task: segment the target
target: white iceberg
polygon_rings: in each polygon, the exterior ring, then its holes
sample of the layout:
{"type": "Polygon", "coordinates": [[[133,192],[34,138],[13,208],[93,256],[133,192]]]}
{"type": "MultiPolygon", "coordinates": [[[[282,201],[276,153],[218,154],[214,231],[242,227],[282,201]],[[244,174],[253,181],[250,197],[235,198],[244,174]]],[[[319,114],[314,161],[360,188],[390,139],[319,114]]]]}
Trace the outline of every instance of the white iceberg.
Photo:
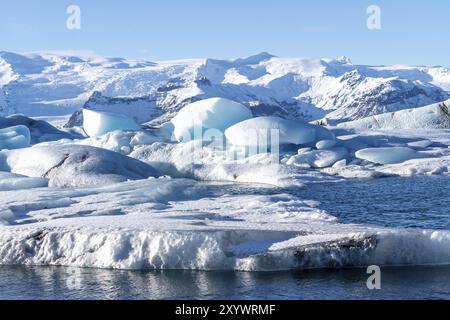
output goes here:
{"type": "Polygon", "coordinates": [[[95,111],[87,109],[83,109],[83,126],[85,131],[88,136],[93,137],[98,136],[114,131],[118,130],[127,131],[136,131],[141,130],[139,126],[133,119],[121,114],[117,114],[108,112],[103,112],[95,111]]]}
{"type": "Polygon", "coordinates": [[[409,160],[416,158],[420,158],[421,156],[419,153],[412,149],[407,147],[388,147],[386,148],[369,148],[360,150],[355,153],[355,156],[360,159],[366,160],[371,162],[384,165],[389,164],[393,164],[402,163],[409,160]]]}
{"type": "Polygon", "coordinates": [[[133,132],[129,131],[113,131],[97,137],[93,137],[75,142],[77,144],[83,145],[87,145],[112,151],[120,153],[126,155],[128,155],[136,149],[143,146],[152,144],[156,142],[159,142],[161,137],[154,135],[153,132],[145,131],[137,131],[133,132]]]}
{"type": "Polygon", "coordinates": [[[287,165],[307,165],[311,167],[318,168],[324,168],[332,166],[337,162],[344,159],[348,156],[348,151],[344,148],[341,147],[328,150],[315,150],[307,152],[293,156],[288,160],[287,165]]]}
{"type": "Polygon", "coordinates": [[[34,119],[21,115],[13,115],[5,117],[0,117],[0,129],[4,129],[8,127],[24,126],[29,129],[30,141],[31,144],[50,141],[54,141],[62,139],[70,139],[79,138],[82,136],[75,135],[59,130],[48,122],[41,120],[34,119]]]}
{"type": "Polygon", "coordinates": [[[17,126],[9,127],[0,129],[0,150],[5,149],[13,149],[24,148],[30,146],[31,137],[30,136],[30,131],[26,126],[21,125],[17,126]]]}
{"type": "Polygon", "coordinates": [[[336,140],[321,140],[316,143],[316,148],[319,150],[325,150],[330,149],[336,146],[336,140]]]}
{"type": "Polygon", "coordinates": [[[442,103],[438,103],[419,108],[401,110],[396,112],[386,113],[339,124],[338,127],[348,128],[369,129],[435,129],[450,128],[450,99],[442,103]]]}
{"type": "Polygon", "coordinates": [[[31,177],[42,177],[49,180],[49,186],[70,187],[101,185],[132,180],[144,179],[150,177],[154,177],[159,175],[153,167],[135,159],[111,151],[93,147],[70,144],[64,145],[52,145],[38,146],[22,149],[4,151],[0,153],[0,170],[6,171],[31,177]]]}
{"type": "Polygon", "coordinates": [[[181,109],[175,117],[171,121],[174,126],[174,136],[177,141],[184,141],[184,142],[202,137],[202,131],[198,137],[195,136],[194,131],[195,127],[199,130],[212,129],[223,131],[233,125],[242,121],[252,118],[252,112],[248,108],[241,104],[224,98],[213,98],[209,99],[203,100],[188,105],[181,109]]]}
{"type": "Polygon", "coordinates": [[[326,128],[313,125],[303,121],[297,120],[288,120],[277,117],[259,117],[250,119],[236,124],[225,131],[226,138],[234,145],[239,146],[260,146],[265,144],[272,145],[272,140],[275,136],[280,144],[285,144],[306,145],[314,143],[325,138],[331,138],[334,136],[326,128]]]}

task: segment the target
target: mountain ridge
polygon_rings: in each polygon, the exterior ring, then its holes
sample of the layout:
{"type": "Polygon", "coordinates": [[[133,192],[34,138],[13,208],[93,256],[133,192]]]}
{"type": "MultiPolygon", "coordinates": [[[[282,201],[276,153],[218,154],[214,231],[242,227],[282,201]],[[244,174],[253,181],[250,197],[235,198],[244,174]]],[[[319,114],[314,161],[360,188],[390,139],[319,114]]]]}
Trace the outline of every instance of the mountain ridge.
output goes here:
{"type": "Polygon", "coordinates": [[[1,51],[0,56],[0,115],[22,113],[28,116],[59,115],[74,113],[67,126],[79,125],[81,120],[79,110],[84,107],[97,110],[114,110],[118,112],[133,110],[132,114],[140,122],[162,123],[175,115],[178,110],[188,103],[216,96],[227,98],[248,105],[255,115],[276,115],[293,119],[301,118],[310,121],[326,119],[330,124],[353,120],[377,114],[428,105],[450,98],[450,69],[443,67],[405,66],[401,65],[381,66],[354,65],[348,57],[315,59],[311,58],[282,58],[264,52],[250,57],[226,60],[204,59],[154,62],[105,57],[93,54],[60,53],[44,52],[21,54],[1,51]]]}

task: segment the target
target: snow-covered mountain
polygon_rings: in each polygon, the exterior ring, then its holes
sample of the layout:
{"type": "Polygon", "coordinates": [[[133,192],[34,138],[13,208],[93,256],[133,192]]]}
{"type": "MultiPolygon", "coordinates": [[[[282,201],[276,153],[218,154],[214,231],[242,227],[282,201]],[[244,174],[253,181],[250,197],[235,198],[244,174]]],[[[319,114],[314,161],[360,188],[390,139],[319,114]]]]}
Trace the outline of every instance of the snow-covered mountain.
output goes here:
{"type": "Polygon", "coordinates": [[[179,109],[188,103],[202,99],[219,96],[240,102],[250,107],[255,115],[277,115],[287,118],[303,118],[309,120],[327,119],[331,122],[339,122],[357,119],[377,114],[428,105],[450,98],[450,69],[442,67],[382,66],[353,65],[347,57],[333,59],[278,58],[267,53],[263,53],[243,59],[227,60],[204,59],[161,62],[136,61],[119,58],[109,58],[87,53],[37,53],[19,54],[0,51],[0,115],[19,113],[31,116],[61,115],[74,113],[68,125],[81,124],[80,108],[84,106],[90,109],[119,111],[135,117],[139,122],[161,123],[173,117],[179,109]]]}

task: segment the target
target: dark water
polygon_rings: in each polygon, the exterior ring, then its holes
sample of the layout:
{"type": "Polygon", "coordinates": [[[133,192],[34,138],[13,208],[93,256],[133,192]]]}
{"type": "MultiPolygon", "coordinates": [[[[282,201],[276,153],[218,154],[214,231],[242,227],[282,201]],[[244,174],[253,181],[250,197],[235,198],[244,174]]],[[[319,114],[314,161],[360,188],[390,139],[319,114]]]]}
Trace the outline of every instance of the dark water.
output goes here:
{"type": "Polygon", "coordinates": [[[320,208],[336,217],[343,223],[349,223],[368,224],[385,227],[392,227],[429,229],[450,230],[450,177],[435,176],[431,177],[390,178],[356,181],[349,181],[341,183],[309,185],[305,188],[295,190],[294,193],[302,198],[316,200],[321,203],[320,208]]]}
{"type": "Polygon", "coordinates": [[[381,290],[369,291],[366,286],[367,276],[364,269],[318,270],[287,272],[254,273],[238,272],[144,271],[128,271],[50,267],[4,267],[0,268],[0,299],[162,299],[275,299],[279,300],[316,299],[450,299],[450,267],[387,268],[382,269],[381,290]]]}
{"type": "MultiPolygon", "coordinates": [[[[382,268],[382,290],[369,291],[366,286],[367,275],[364,269],[320,270],[260,273],[230,272],[152,271],[129,271],[44,267],[16,267],[2,266],[0,270],[0,299],[450,299],[450,267],[441,266],[433,267],[382,268]]],[[[450,177],[419,177],[417,178],[393,178],[339,183],[310,185],[305,188],[288,191],[306,199],[312,199],[321,202],[320,208],[337,217],[341,223],[358,223],[389,227],[401,227],[431,229],[450,229],[450,177]]],[[[274,193],[273,189],[256,189],[233,185],[226,191],[232,193],[274,193]]],[[[287,190],[274,190],[285,193],[287,190]]]]}

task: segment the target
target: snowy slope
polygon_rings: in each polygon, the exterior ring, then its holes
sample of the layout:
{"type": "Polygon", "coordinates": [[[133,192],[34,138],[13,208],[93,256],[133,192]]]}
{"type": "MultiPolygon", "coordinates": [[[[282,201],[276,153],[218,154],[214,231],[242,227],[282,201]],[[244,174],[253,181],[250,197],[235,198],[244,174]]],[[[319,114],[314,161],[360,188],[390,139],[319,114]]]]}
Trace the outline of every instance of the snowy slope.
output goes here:
{"type": "MultiPolygon", "coordinates": [[[[441,67],[383,66],[353,65],[348,58],[330,59],[280,58],[264,53],[243,59],[227,60],[204,59],[161,62],[135,61],[119,58],[109,58],[87,53],[40,53],[18,54],[0,51],[0,116],[18,112],[33,116],[42,116],[70,114],[84,107],[100,110],[112,110],[141,115],[139,120],[160,123],[173,117],[179,109],[188,103],[209,97],[222,97],[237,101],[251,107],[254,115],[276,115],[288,118],[303,118],[309,120],[327,119],[331,122],[347,121],[382,113],[418,107],[450,99],[450,69],[441,67]]],[[[68,125],[81,124],[81,113],[77,112],[68,125]]]]}
{"type": "Polygon", "coordinates": [[[349,128],[372,129],[445,129],[450,127],[450,112],[449,114],[450,99],[444,102],[418,108],[406,109],[390,113],[385,113],[347,122],[340,123],[338,127],[349,128]]]}

